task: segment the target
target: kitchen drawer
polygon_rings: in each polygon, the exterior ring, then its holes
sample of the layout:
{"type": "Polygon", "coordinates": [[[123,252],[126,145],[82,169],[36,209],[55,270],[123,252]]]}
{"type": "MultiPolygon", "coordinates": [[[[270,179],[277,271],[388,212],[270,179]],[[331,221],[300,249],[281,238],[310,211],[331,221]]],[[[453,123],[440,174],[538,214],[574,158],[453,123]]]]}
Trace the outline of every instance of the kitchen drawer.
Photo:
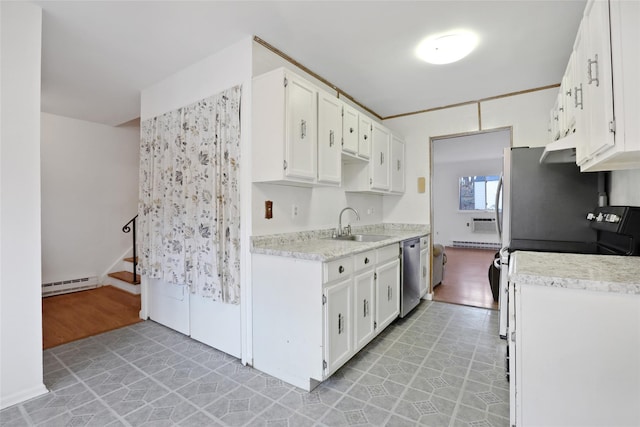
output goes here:
{"type": "Polygon", "coordinates": [[[376,254],[375,250],[365,252],[354,255],[354,271],[357,271],[371,267],[373,267],[376,261],[376,254]]]}
{"type": "Polygon", "coordinates": [[[429,247],[429,237],[427,234],[426,236],[422,236],[420,239],[421,250],[429,247]]]}
{"type": "Polygon", "coordinates": [[[353,257],[347,257],[325,263],[324,266],[324,279],[323,283],[331,282],[339,279],[348,277],[353,271],[353,257]]]}
{"type": "Polygon", "coordinates": [[[376,250],[377,258],[377,262],[378,264],[385,261],[395,258],[399,257],[399,244],[393,244],[376,250]]]}

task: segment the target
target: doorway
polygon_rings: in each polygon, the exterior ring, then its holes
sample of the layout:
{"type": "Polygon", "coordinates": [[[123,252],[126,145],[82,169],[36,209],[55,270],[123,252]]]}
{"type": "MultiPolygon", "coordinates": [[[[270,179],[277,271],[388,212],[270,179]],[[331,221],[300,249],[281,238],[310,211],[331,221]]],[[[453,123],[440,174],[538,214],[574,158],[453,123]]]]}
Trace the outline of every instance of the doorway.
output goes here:
{"type": "Polygon", "coordinates": [[[501,243],[496,227],[496,204],[499,211],[501,200],[496,197],[498,179],[502,172],[503,150],[511,146],[511,128],[502,128],[488,131],[431,138],[431,174],[432,237],[434,245],[441,244],[444,248],[446,264],[444,265],[441,283],[433,283],[433,300],[492,309],[497,309],[489,281],[489,268],[501,243]]]}

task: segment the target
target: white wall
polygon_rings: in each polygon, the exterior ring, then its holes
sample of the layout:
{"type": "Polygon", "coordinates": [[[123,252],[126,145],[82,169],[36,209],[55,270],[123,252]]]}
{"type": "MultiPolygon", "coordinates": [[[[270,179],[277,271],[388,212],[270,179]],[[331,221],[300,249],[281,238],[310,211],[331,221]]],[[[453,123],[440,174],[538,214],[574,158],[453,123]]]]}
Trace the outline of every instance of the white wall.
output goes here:
{"type": "Polygon", "coordinates": [[[478,131],[477,105],[467,105],[447,109],[437,110],[432,112],[401,117],[394,119],[386,120],[384,124],[397,132],[405,138],[406,180],[406,191],[403,196],[394,198],[387,197],[383,201],[383,217],[386,222],[415,223],[430,223],[430,196],[428,188],[430,177],[429,141],[431,137],[478,131]],[[426,177],[427,189],[425,193],[418,193],[417,181],[419,177],[426,177]]]}
{"type": "Polygon", "coordinates": [[[0,2],[1,61],[0,150],[0,408],[4,408],[44,393],[42,353],[40,206],[40,82],[42,10],[33,4],[18,2],[0,2]]]}
{"type": "Polygon", "coordinates": [[[467,212],[459,210],[459,196],[458,179],[463,176],[486,175],[494,175],[502,170],[502,158],[496,159],[481,159],[469,161],[434,163],[434,182],[433,197],[434,208],[432,230],[434,243],[439,243],[449,247],[453,240],[477,242],[500,242],[497,233],[472,233],[471,222],[472,218],[494,218],[494,213],[481,211],[467,212]]]}
{"type": "Polygon", "coordinates": [[[611,174],[611,185],[609,199],[609,204],[614,205],[623,205],[640,206],[640,169],[634,169],[630,170],[614,171],[611,174]]]}
{"type": "Polygon", "coordinates": [[[466,212],[459,210],[459,178],[463,176],[488,175],[496,175],[502,172],[502,159],[504,148],[510,147],[511,135],[509,128],[495,132],[487,132],[456,137],[437,139],[433,140],[433,181],[438,184],[433,186],[433,218],[432,231],[434,241],[445,245],[451,245],[453,240],[498,243],[499,239],[497,233],[473,233],[471,225],[472,218],[495,218],[494,211],[486,212],[482,211],[466,212]]]}
{"type": "Polygon", "coordinates": [[[424,223],[429,221],[429,193],[417,193],[417,178],[423,176],[429,181],[429,141],[431,137],[451,135],[507,127],[513,127],[512,146],[544,146],[548,140],[547,129],[548,117],[557,93],[557,87],[482,102],[480,107],[482,127],[480,129],[477,103],[386,120],[383,123],[405,137],[406,143],[407,175],[407,192],[399,199],[385,198],[383,202],[383,217],[386,222],[424,223]]]}
{"type": "Polygon", "coordinates": [[[236,85],[242,84],[241,121],[241,158],[240,162],[241,178],[241,244],[242,248],[241,265],[241,305],[232,305],[206,299],[190,294],[190,298],[181,301],[170,295],[162,295],[162,287],[150,287],[148,281],[143,278],[143,315],[148,314],[154,319],[154,310],[162,309],[161,317],[171,328],[173,320],[165,318],[171,304],[177,304],[176,312],[188,313],[190,319],[174,319],[177,326],[187,323],[192,337],[209,345],[236,356],[242,355],[242,360],[250,360],[251,354],[250,341],[251,331],[250,288],[251,278],[249,244],[251,229],[251,173],[249,165],[251,165],[250,135],[252,48],[252,38],[246,38],[184,69],[153,86],[142,91],[141,98],[141,121],[190,104],[236,85]],[[149,301],[156,301],[164,299],[164,303],[148,306],[149,301]],[[146,292],[159,292],[152,298],[147,298],[146,292]],[[183,310],[183,304],[188,304],[188,310],[183,310]]]}
{"type": "Polygon", "coordinates": [[[132,247],[132,236],[122,232],[122,227],[137,214],[139,154],[139,127],[132,126],[120,128],[44,113],[41,118],[42,247],[42,283],[93,276],[101,276],[132,247]]]}

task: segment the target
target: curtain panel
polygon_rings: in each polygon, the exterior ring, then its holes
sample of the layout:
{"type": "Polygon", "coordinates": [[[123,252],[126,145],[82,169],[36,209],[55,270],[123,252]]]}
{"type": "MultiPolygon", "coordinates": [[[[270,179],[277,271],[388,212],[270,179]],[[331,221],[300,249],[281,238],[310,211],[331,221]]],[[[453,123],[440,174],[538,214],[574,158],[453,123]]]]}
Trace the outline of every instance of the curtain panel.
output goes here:
{"type": "Polygon", "coordinates": [[[239,181],[240,155],[240,114],[241,86],[237,86],[187,106],[144,121],[141,125],[139,228],[141,236],[138,245],[140,274],[175,284],[188,285],[191,292],[228,303],[236,304],[240,303],[240,204],[239,181]]]}

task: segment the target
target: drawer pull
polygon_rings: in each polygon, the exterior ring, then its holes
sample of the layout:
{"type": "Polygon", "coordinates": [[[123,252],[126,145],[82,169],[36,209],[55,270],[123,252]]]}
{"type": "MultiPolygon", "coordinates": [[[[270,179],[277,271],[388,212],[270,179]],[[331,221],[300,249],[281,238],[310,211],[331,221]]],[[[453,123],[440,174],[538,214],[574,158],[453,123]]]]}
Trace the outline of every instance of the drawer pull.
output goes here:
{"type": "Polygon", "coordinates": [[[370,262],[369,258],[367,257],[365,257],[364,262],[364,264],[369,264],[370,262]]]}
{"type": "Polygon", "coordinates": [[[341,264],[338,269],[339,274],[340,274],[344,273],[345,270],[343,266],[341,264]]]}

